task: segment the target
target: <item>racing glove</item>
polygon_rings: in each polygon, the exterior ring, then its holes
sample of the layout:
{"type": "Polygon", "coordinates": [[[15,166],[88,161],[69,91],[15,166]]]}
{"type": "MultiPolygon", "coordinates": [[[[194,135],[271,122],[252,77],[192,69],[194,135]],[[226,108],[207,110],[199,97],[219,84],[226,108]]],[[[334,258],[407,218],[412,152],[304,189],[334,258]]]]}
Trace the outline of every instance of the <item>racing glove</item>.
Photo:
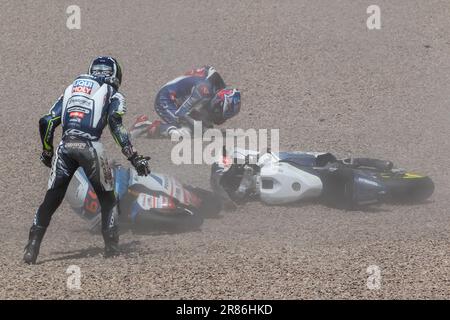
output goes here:
{"type": "Polygon", "coordinates": [[[150,157],[145,157],[141,155],[138,155],[135,151],[132,156],[128,159],[136,170],[139,176],[145,176],[149,175],[151,171],[150,170],[148,160],[150,160],[150,157]]]}
{"type": "Polygon", "coordinates": [[[40,157],[40,161],[46,166],[50,168],[52,167],[52,163],[53,153],[52,151],[44,150],[43,151],[40,157]]]}

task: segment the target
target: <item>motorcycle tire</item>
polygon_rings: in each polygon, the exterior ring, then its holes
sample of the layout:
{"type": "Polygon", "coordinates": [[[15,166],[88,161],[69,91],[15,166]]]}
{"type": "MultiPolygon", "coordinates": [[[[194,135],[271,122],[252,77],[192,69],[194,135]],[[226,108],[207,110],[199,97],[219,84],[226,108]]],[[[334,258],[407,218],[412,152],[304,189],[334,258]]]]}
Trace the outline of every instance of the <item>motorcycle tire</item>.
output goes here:
{"type": "Polygon", "coordinates": [[[414,203],[421,202],[429,198],[434,193],[434,184],[431,178],[429,177],[411,173],[406,173],[400,176],[392,175],[393,176],[386,175],[382,175],[382,180],[388,191],[387,197],[387,201],[393,202],[410,203],[414,203]]]}

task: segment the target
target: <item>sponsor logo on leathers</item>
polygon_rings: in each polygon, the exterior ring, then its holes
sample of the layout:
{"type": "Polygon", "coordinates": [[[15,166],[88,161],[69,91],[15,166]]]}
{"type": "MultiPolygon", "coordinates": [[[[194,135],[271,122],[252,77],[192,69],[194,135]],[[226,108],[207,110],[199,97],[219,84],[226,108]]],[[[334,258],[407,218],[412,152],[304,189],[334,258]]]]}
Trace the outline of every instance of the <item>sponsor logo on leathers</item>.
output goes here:
{"type": "Polygon", "coordinates": [[[79,79],[75,81],[72,88],[72,93],[78,93],[91,94],[91,93],[94,83],[93,81],[81,79],[79,79]]]}
{"type": "Polygon", "coordinates": [[[86,148],[86,144],[81,142],[69,142],[65,144],[66,149],[67,148],[80,149],[84,149],[86,148]]]}
{"type": "Polygon", "coordinates": [[[66,133],[64,134],[69,135],[74,135],[90,139],[91,140],[96,140],[99,138],[88,133],[75,129],[70,129],[64,132],[66,133]]]}

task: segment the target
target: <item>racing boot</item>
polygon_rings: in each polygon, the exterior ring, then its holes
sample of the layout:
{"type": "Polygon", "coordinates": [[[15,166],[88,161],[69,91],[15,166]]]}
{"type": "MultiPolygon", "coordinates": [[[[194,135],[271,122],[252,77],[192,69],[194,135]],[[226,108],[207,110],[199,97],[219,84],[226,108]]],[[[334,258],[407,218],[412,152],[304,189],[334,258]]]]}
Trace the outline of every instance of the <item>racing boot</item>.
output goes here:
{"type": "Polygon", "coordinates": [[[130,134],[132,138],[136,138],[146,133],[149,128],[152,124],[152,123],[148,118],[146,115],[142,115],[138,117],[133,125],[130,129],[130,134]]]}
{"type": "Polygon", "coordinates": [[[150,138],[157,138],[161,137],[160,130],[161,125],[161,121],[157,120],[155,120],[148,126],[147,133],[147,137],[150,138]]]}
{"type": "Polygon", "coordinates": [[[102,233],[105,244],[105,248],[104,257],[106,258],[115,257],[119,255],[120,255],[119,246],[119,235],[118,228],[119,227],[115,226],[114,227],[110,227],[102,230],[102,233]]]}
{"type": "Polygon", "coordinates": [[[46,228],[44,227],[33,225],[30,229],[28,242],[25,248],[25,251],[23,259],[25,263],[30,264],[35,264],[39,253],[41,242],[43,238],[46,231],[46,228]]]}

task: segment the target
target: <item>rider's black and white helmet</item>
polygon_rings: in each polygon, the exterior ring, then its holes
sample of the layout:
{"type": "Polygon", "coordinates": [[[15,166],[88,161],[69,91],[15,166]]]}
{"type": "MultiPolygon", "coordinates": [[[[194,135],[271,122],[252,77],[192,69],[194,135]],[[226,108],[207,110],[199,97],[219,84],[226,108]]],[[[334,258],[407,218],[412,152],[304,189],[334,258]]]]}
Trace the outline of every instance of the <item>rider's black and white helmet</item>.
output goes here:
{"type": "Polygon", "coordinates": [[[122,73],[120,65],[116,59],[112,57],[108,56],[98,56],[91,62],[88,73],[93,76],[104,78],[105,83],[112,85],[117,91],[121,85],[122,77],[122,73]]]}

